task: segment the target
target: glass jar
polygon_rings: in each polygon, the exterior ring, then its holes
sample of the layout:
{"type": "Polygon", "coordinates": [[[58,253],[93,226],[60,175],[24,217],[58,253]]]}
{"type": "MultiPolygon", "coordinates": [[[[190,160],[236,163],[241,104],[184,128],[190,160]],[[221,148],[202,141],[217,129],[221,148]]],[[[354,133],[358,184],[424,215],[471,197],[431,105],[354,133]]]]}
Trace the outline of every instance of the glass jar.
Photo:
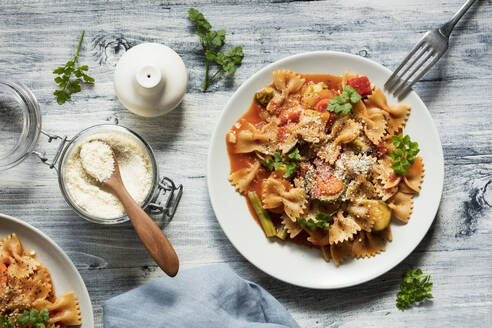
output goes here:
{"type": "Polygon", "coordinates": [[[88,213],[77,205],[68,191],[65,179],[65,165],[70,154],[85,138],[95,133],[116,131],[132,137],[143,146],[149,157],[152,169],[152,182],[150,190],[141,205],[149,214],[156,216],[164,216],[166,220],[171,220],[175,213],[183,192],[183,185],[177,185],[169,178],[160,176],[154,152],[148,143],[137,133],[127,128],[114,124],[107,124],[95,125],[80,132],[72,138],[58,136],[41,131],[41,116],[38,102],[32,92],[20,84],[8,82],[0,82],[0,170],[5,170],[14,167],[32,153],[40,158],[43,163],[56,170],[61,193],[68,204],[79,216],[91,222],[103,224],[116,224],[130,220],[126,215],[110,219],[97,217],[88,213]],[[54,158],[49,160],[44,152],[34,151],[41,133],[45,135],[50,143],[54,141],[59,142],[54,158]]]}
{"type": "Polygon", "coordinates": [[[37,144],[41,130],[41,115],[39,105],[33,93],[22,85],[17,83],[5,82],[0,82],[0,170],[4,170],[16,166],[26,158],[34,149],[37,144]]]}

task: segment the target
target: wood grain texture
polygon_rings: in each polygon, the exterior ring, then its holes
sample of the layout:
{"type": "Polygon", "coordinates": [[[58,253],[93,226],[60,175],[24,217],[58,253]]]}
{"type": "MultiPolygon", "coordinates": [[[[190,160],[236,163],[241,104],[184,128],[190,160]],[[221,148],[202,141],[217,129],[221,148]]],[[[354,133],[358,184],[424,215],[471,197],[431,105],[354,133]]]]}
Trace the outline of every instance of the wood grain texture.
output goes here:
{"type": "MultiPolygon", "coordinates": [[[[492,319],[492,155],[492,93],[488,90],[492,84],[492,0],[480,0],[455,28],[448,52],[415,88],[428,107],[438,127],[445,154],[445,185],[441,205],[433,227],[418,248],[401,264],[380,278],[357,287],[332,291],[316,291],[290,286],[264,274],[247,262],[231,245],[221,230],[211,209],[206,188],[206,156],[212,131],[224,105],[235,89],[252,74],[267,64],[287,56],[307,51],[328,49],[357,54],[394,68],[424,32],[446,21],[462,4],[463,0],[435,1],[422,0],[402,1],[265,1],[53,1],[2,1],[0,7],[0,79],[16,79],[32,88],[42,106],[44,130],[63,135],[73,135],[82,129],[98,123],[116,121],[139,132],[149,141],[156,152],[161,171],[186,187],[181,204],[174,220],[164,229],[180,257],[183,269],[214,263],[226,262],[243,277],[261,284],[285,305],[302,327],[487,327],[492,319]],[[113,93],[112,73],[119,57],[132,46],[146,41],[163,43],[178,51],[190,72],[188,92],[180,107],[162,118],[152,119],[140,118],[123,109],[113,93]],[[185,13],[192,6],[199,8],[216,28],[226,28],[228,45],[244,45],[245,59],[235,78],[216,83],[205,94],[200,91],[204,70],[200,46],[185,13]],[[81,54],[82,62],[88,64],[96,82],[94,87],[75,95],[71,103],[58,107],[52,94],[55,86],[51,70],[65,62],[74,51],[81,29],[86,29],[86,39],[81,54]],[[434,302],[402,313],[395,308],[395,298],[401,275],[407,267],[421,266],[432,275],[434,302]]],[[[163,275],[146,252],[129,223],[111,227],[98,226],[80,219],[65,203],[58,189],[56,174],[31,157],[19,166],[0,175],[0,212],[22,219],[47,233],[66,251],[82,274],[93,300],[97,327],[102,327],[102,303],[109,298],[163,275]]],[[[55,147],[42,139],[38,147],[52,153],[55,147]]]]}

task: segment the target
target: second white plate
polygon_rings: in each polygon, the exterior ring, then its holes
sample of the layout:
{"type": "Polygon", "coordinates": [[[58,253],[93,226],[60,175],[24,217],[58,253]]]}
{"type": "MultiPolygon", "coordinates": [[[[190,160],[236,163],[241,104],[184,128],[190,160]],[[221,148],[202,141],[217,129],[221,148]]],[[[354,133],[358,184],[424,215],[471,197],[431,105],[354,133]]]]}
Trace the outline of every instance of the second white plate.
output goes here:
{"type": "Polygon", "coordinates": [[[39,230],[17,219],[0,213],[0,237],[2,237],[15,232],[25,247],[36,252],[38,258],[47,268],[53,280],[56,294],[57,296],[70,291],[74,291],[79,301],[81,311],[82,321],[81,328],[93,328],[94,324],[93,311],[89,295],[85,285],[79,273],[67,255],[52,240],[39,230]]]}
{"type": "MultiPolygon", "coordinates": [[[[212,138],[208,159],[208,186],[210,199],[217,218],[225,234],[240,253],[253,264],[270,275],[288,283],[309,288],[330,289],[352,286],[374,279],[394,267],[409,255],[417,246],[423,238],[434,220],[441,199],[444,173],[442,148],[436,128],[425,105],[415,92],[411,92],[403,102],[412,106],[412,111],[404,133],[410,135],[413,141],[418,141],[425,168],[425,175],[421,193],[415,199],[414,209],[408,225],[392,225],[393,241],[388,244],[385,252],[369,259],[350,260],[337,267],[332,263],[325,263],[318,249],[309,249],[293,243],[273,241],[266,238],[262,230],[251,216],[245,200],[230,184],[227,179],[230,171],[230,165],[225,142],[225,135],[235,122],[248,108],[256,91],[271,83],[273,70],[287,69],[302,73],[326,73],[338,75],[348,72],[366,75],[377,87],[381,87],[392,73],[381,65],[361,57],[343,53],[324,51],[300,54],[283,59],[264,68],[248,79],[233,95],[225,107],[212,138]]],[[[399,102],[387,93],[389,105],[399,102]]]]}

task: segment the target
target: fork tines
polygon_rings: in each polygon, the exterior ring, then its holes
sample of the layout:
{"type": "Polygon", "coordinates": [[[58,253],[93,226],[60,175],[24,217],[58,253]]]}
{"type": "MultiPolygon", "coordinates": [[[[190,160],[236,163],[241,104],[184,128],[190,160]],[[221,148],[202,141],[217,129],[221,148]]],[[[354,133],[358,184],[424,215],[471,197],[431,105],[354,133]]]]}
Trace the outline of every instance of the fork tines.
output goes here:
{"type": "Polygon", "coordinates": [[[424,36],[414,47],[397,68],[386,82],[384,86],[387,89],[392,92],[395,97],[402,98],[406,96],[411,89],[412,86],[435,64],[447,48],[447,42],[445,48],[440,44],[436,45],[436,41],[441,42],[440,38],[435,39],[435,31],[429,31],[424,36]]]}

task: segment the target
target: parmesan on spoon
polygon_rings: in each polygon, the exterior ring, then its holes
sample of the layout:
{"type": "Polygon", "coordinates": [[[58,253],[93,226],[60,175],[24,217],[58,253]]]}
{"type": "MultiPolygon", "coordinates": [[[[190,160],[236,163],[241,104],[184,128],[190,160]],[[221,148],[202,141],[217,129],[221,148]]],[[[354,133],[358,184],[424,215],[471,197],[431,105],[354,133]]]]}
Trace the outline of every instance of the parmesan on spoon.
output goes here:
{"type": "Polygon", "coordinates": [[[102,182],[111,176],[114,170],[114,163],[113,150],[106,142],[95,140],[90,142],[86,143],[81,146],[80,154],[81,162],[82,166],[86,172],[100,182],[102,182]]]}

